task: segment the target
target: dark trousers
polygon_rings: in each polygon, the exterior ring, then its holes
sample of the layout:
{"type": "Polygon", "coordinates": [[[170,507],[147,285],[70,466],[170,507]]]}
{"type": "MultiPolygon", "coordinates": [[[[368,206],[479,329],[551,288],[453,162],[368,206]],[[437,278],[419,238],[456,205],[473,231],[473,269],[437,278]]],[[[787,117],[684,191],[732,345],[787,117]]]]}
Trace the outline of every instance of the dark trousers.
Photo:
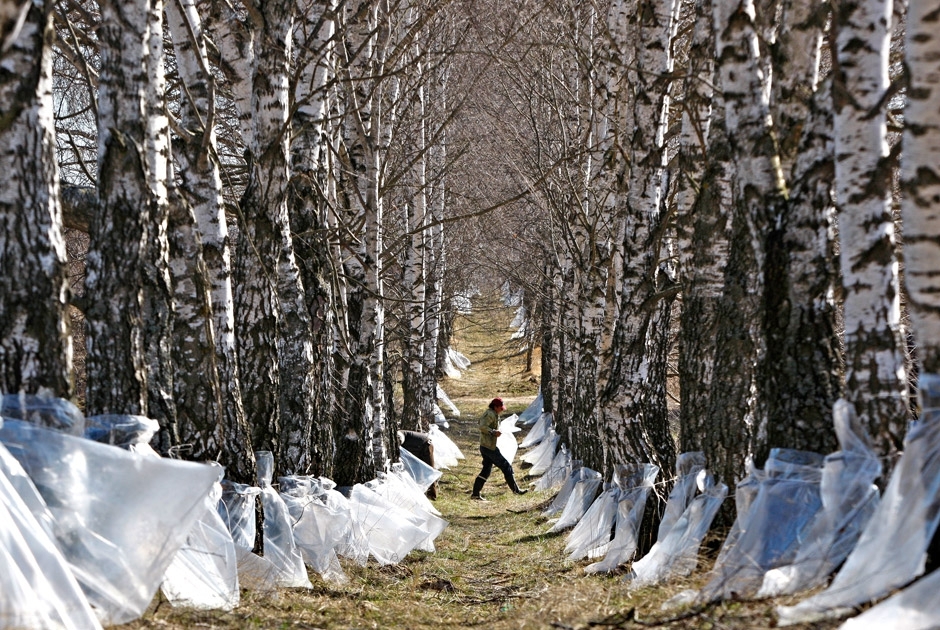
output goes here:
{"type": "Polygon", "coordinates": [[[488,479],[494,466],[501,470],[508,484],[512,487],[515,483],[514,479],[512,466],[499,451],[498,449],[489,449],[480,445],[480,451],[483,461],[482,470],[478,476],[484,480],[488,479]]]}

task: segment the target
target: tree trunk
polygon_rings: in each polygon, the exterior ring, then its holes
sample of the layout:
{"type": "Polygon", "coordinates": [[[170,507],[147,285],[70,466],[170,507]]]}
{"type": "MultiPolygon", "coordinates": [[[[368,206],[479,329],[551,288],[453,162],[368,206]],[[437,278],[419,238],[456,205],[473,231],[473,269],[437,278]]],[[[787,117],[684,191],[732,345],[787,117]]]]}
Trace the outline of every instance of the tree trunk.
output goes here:
{"type": "Polygon", "coordinates": [[[98,182],[99,210],[89,226],[89,249],[86,261],[88,307],[85,312],[87,328],[87,347],[86,370],[88,375],[86,414],[120,413],[146,415],[148,411],[148,370],[144,331],[146,314],[143,289],[150,260],[152,192],[149,187],[145,151],[147,130],[144,121],[144,103],[146,68],[145,55],[148,39],[148,3],[144,0],[129,2],[101,2],[101,22],[98,28],[101,65],[98,94],[98,182]]]}
{"type": "Polygon", "coordinates": [[[22,10],[27,12],[18,35],[6,30],[8,24],[4,23],[2,59],[5,71],[0,75],[0,108],[4,113],[0,133],[0,169],[5,175],[5,183],[0,189],[0,264],[0,393],[42,393],[69,399],[73,394],[71,371],[72,352],[67,319],[68,285],[54,141],[52,90],[51,3],[24,3],[22,10]]]}
{"type": "MultiPolygon", "coordinates": [[[[173,268],[191,263],[189,248],[197,246],[205,265],[210,296],[211,330],[200,337],[190,337],[187,343],[198,344],[177,359],[209,364],[218,377],[221,419],[200,409],[212,410],[211,390],[190,389],[185,383],[176,383],[180,401],[178,421],[181,443],[194,445],[189,455],[194,459],[217,459],[226,469],[226,479],[240,483],[254,484],[256,475],[251,440],[243,405],[234,330],[235,326],[230,245],[214,126],[214,84],[209,65],[203,28],[193,0],[173,0],[167,6],[167,19],[173,39],[180,81],[186,86],[185,97],[180,104],[178,139],[173,145],[176,161],[180,165],[177,190],[180,205],[171,209],[171,221],[185,234],[180,234],[173,246],[180,256],[173,268]],[[196,232],[190,238],[185,235],[190,218],[185,207],[190,205],[196,232]],[[191,409],[184,401],[190,397],[198,401],[191,409]],[[211,344],[214,357],[203,356],[211,344]]],[[[199,277],[193,275],[192,294],[187,279],[193,272],[183,271],[176,279],[177,320],[196,317],[195,302],[191,311],[184,311],[185,295],[199,297],[199,277]]],[[[178,364],[178,378],[186,379],[187,369],[178,364]]],[[[192,388],[202,388],[201,382],[191,381],[192,388]]],[[[192,375],[203,374],[193,369],[192,375]]],[[[178,353],[186,346],[177,346],[178,353]]]]}
{"type": "Polygon", "coordinates": [[[940,187],[938,152],[940,148],[940,117],[937,112],[938,64],[940,60],[940,38],[936,31],[938,2],[910,3],[907,14],[906,55],[909,82],[904,117],[905,127],[901,177],[905,252],[905,275],[908,297],[908,306],[915,336],[919,365],[923,373],[940,374],[940,289],[937,272],[940,267],[940,225],[935,213],[940,187]]]}
{"type": "Polygon", "coordinates": [[[891,161],[888,154],[884,99],[888,85],[889,36],[892,13],[892,0],[840,0],[833,3],[834,58],[833,95],[835,138],[835,185],[840,241],[840,262],[844,294],[844,335],[846,366],[846,397],[855,407],[861,422],[867,427],[878,452],[885,457],[895,457],[901,447],[909,417],[904,339],[901,329],[897,247],[891,201],[891,161]]]}

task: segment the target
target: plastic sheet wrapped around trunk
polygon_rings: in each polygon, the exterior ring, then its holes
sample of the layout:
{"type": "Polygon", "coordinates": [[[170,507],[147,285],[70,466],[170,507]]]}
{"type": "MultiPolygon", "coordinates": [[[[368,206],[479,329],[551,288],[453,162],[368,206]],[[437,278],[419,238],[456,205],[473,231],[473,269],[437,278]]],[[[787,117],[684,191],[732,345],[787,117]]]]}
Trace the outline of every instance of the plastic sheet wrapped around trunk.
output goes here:
{"type": "Polygon", "coordinates": [[[48,506],[54,520],[54,538],[99,618],[106,624],[124,623],[139,617],[150,603],[167,568],[199,514],[203,499],[220,474],[218,466],[178,461],[140,455],[111,446],[48,430],[20,421],[6,421],[0,431],[0,439],[23,466],[48,506]]]}
{"type": "Polygon", "coordinates": [[[757,479],[756,487],[750,484],[739,485],[738,517],[710,574],[710,580],[697,596],[700,601],[711,601],[755,596],[763,581],[764,574],[769,570],[792,563],[810,525],[822,508],[820,490],[823,456],[816,453],[786,449],[772,449],[763,471],[753,471],[753,478],[757,479]]]}
{"type": "Polygon", "coordinates": [[[550,429],[548,433],[542,441],[534,448],[523,456],[521,460],[532,465],[527,472],[530,476],[535,476],[544,474],[552,464],[557,447],[560,441],[560,436],[556,434],[554,430],[550,429]]]}
{"type": "Polygon", "coordinates": [[[585,573],[596,573],[609,572],[632,558],[637,548],[637,533],[644,514],[649,493],[652,489],[660,469],[650,463],[637,466],[618,465],[615,481],[618,488],[614,532],[613,538],[604,551],[604,557],[601,561],[585,567],[585,573]]]}
{"type": "Polygon", "coordinates": [[[822,585],[851,552],[878,505],[880,498],[875,481],[881,474],[881,463],[868,441],[865,431],[858,424],[854,409],[847,401],[841,400],[834,405],[834,422],[841,449],[825,458],[821,484],[821,496],[823,508],[809,527],[804,541],[791,564],[771,570],[766,574],[758,597],[769,597],[795,593],[822,585]]]}
{"type": "Polygon", "coordinates": [[[922,415],[913,425],[904,442],[904,450],[878,506],[868,523],[855,547],[827,589],[792,607],[781,607],[777,610],[781,625],[810,622],[822,618],[843,616],[856,606],[885,596],[895,589],[904,586],[924,572],[928,547],[940,519],[940,393],[940,374],[920,374],[919,381],[922,415]]]}
{"type": "Polygon", "coordinates": [[[552,413],[543,412],[520,444],[520,448],[529,448],[539,443],[548,435],[548,431],[554,426],[552,413]]]}
{"type": "Polygon", "coordinates": [[[312,588],[305,567],[302,556],[295,543],[289,513],[284,501],[271,485],[274,465],[273,454],[269,451],[256,451],[258,477],[264,514],[263,532],[264,548],[264,557],[272,562],[278,569],[277,584],[286,587],[312,588]]]}
{"type": "Polygon", "coordinates": [[[0,628],[61,628],[67,630],[99,630],[101,626],[87,599],[54,541],[50,527],[52,519],[43,500],[16,459],[0,444],[0,628]]]}
{"type": "Polygon", "coordinates": [[[20,393],[0,395],[0,416],[12,420],[22,420],[41,427],[75,436],[83,436],[85,428],[85,418],[81,411],[72,403],[65,399],[49,396],[32,395],[20,393]]]}

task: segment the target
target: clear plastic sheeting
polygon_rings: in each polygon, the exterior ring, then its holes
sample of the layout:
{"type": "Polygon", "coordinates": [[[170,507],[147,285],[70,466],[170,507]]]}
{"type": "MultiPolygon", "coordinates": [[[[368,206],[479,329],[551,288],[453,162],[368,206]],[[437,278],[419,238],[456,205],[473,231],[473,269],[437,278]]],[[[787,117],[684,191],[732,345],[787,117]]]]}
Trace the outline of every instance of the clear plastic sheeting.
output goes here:
{"type": "Polygon", "coordinates": [[[442,476],[442,472],[426,464],[404,448],[400,448],[400,459],[406,470],[421,488],[423,492],[426,492],[434,482],[435,482],[442,476]]]}
{"type": "Polygon", "coordinates": [[[385,500],[409,514],[412,522],[428,532],[427,536],[414,547],[424,551],[435,552],[434,540],[448,527],[448,522],[439,516],[439,512],[429,504],[427,497],[419,489],[416,495],[414,487],[403,484],[397,476],[380,473],[377,479],[368,482],[364,485],[378,494],[385,500]]]}
{"type": "Polygon", "coordinates": [[[548,435],[549,430],[553,428],[553,417],[551,413],[542,413],[539,418],[534,424],[520,444],[520,448],[530,448],[543,440],[548,435]]]}
{"type": "Polygon", "coordinates": [[[572,460],[569,474],[562,485],[559,491],[553,499],[549,506],[542,512],[542,516],[546,517],[550,517],[561,513],[564,508],[573,489],[586,473],[600,475],[589,469],[583,468],[581,460],[572,460]]]}
{"type": "Polygon", "coordinates": [[[765,572],[792,563],[810,525],[821,510],[820,484],[824,457],[816,453],[786,449],[772,449],[762,474],[755,476],[760,479],[752,500],[739,501],[739,510],[744,507],[745,511],[739,513],[731,534],[726,541],[711,573],[711,578],[698,596],[699,601],[711,601],[755,596],[762,584],[765,572]]]}
{"type": "Polygon", "coordinates": [[[348,526],[344,528],[341,542],[336,548],[337,554],[352,560],[361,566],[366,566],[370,552],[369,541],[365,533],[362,523],[354,517],[352,504],[349,499],[337,490],[334,481],[320,476],[320,482],[324,492],[324,503],[330,511],[338,515],[343,515],[343,520],[348,526]]]}
{"type": "Polygon", "coordinates": [[[76,436],[82,436],[84,431],[85,423],[84,415],[74,404],[67,400],[55,397],[21,393],[0,395],[0,417],[24,421],[52,430],[76,436]]]}
{"type": "Polygon", "coordinates": [[[273,455],[270,451],[256,451],[258,478],[264,515],[263,532],[264,557],[271,561],[278,569],[277,584],[283,587],[312,588],[305,567],[302,556],[295,543],[290,516],[286,504],[271,484],[274,466],[273,455]]]}
{"type": "Polygon", "coordinates": [[[571,470],[571,457],[566,445],[561,444],[552,461],[548,468],[538,479],[535,484],[535,491],[545,491],[560,488],[568,477],[571,470]]]}
{"type": "Polygon", "coordinates": [[[683,514],[701,486],[702,481],[699,476],[705,468],[706,460],[703,452],[695,451],[680,454],[677,458],[676,465],[676,477],[671,491],[658,529],[657,540],[663,540],[670,530],[683,514]]]}
{"type": "Polygon", "coordinates": [[[933,630],[940,627],[940,598],[936,597],[940,589],[940,571],[934,571],[906,588],[856,617],[850,619],[840,626],[839,630],[933,630]]]}
{"type": "Polygon", "coordinates": [[[446,417],[438,404],[434,403],[432,407],[432,415],[434,420],[434,424],[443,428],[449,428],[449,423],[446,418],[446,417]]]}
{"type": "Polygon", "coordinates": [[[240,587],[268,597],[273,599],[277,597],[278,578],[279,570],[271,561],[256,554],[247,549],[236,546],[237,566],[239,583],[240,587]]]}
{"type": "Polygon", "coordinates": [[[185,543],[177,553],[164,576],[161,590],[173,606],[205,610],[218,609],[229,611],[238,606],[240,600],[236,551],[232,536],[216,510],[222,494],[221,485],[216,484],[205,500],[204,509],[187,536],[185,543]]]}
{"type": "Polygon", "coordinates": [[[536,397],[519,416],[518,424],[522,426],[531,426],[538,420],[542,413],[543,409],[543,398],[541,388],[536,397]]]}
{"type": "Polygon", "coordinates": [[[795,593],[822,585],[854,548],[864,528],[877,508],[880,498],[878,489],[874,482],[881,474],[882,469],[880,461],[868,442],[864,429],[860,427],[853,407],[846,400],[838,400],[834,407],[834,423],[841,450],[826,456],[822,474],[821,489],[822,509],[808,529],[804,541],[791,564],[771,570],[765,576],[758,597],[770,597],[795,593]]]}
{"type": "Polygon", "coordinates": [[[576,525],[587,511],[600,491],[603,481],[600,473],[587,468],[581,468],[581,477],[573,486],[559,517],[548,531],[548,533],[559,532],[576,525]]]}
{"type": "Polygon", "coordinates": [[[34,628],[74,630],[99,630],[101,626],[88,601],[47,529],[50,519],[44,502],[16,459],[0,444],[0,629],[34,628]]]}
{"type": "MultiPolygon", "coordinates": [[[[692,498],[677,520],[671,523],[665,531],[660,527],[658,539],[646,556],[633,563],[629,586],[631,589],[660,583],[672,578],[686,576],[692,573],[697,565],[700,546],[716,514],[728,493],[728,487],[722,483],[716,483],[706,470],[699,470],[694,476],[700,494],[692,498]]],[[[670,497],[671,503],[675,495],[675,488],[670,497]]]]}
{"type": "Polygon", "coordinates": [[[501,433],[497,440],[496,444],[497,448],[506,460],[512,464],[514,460],[519,447],[515,434],[522,430],[516,424],[518,417],[515,413],[499,422],[498,429],[501,433]]]}
{"type": "Polygon", "coordinates": [[[610,485],[601,492],[581,519],[568,535],[565,550],[569,555],[569,560],[579,560],[586,557],[595,558],[603,556],[611,544],[613,529],[616,521],[618,500],[621,491],[616,485],[610,485]]]}
{"type": "Polygon", "coordinates": [[[304,563],[318,573],[323,579],[339,584],[348,582],[348,578],[340,565],[336,550],[346,537],[351,517],[349,510],[336,509],[328,500],[328,495],[319,478],[307,476],[289,476],[279,478],[281,494],[291,518],[294,541],[301,553],[304,563]]]}
{"type": "Polygon", "coordinates": [[[103,414],[105,415],[88,416],[85,421],[84,437],[101,443],[108,444],[130,450],[132,446],[148,444],[159,429],[159,422],[144,416],[133,415],[103,414]]]}
{"type": "Polygon", "coordinates": [[[904,450],[878,506],[855,547],[827,589],[792,607],[781,607],[777,609],[781,625],[809,622],[822,618],[842,616],[856,606],[886,596],[893,590],[905,585],[924,572],[928,547],[940,518],[940,399],[940,374],[921,374],[918,382],[923,412],[919,421],[913,424],[905,440],[904,450]]]}
{"type": "Polygon", "coordinates": [[[447,378],[458,379],[462,378],[462,372],[468,369],[470,365],[470,361],[466,356],[452,348],[448,348],[445,353],[444,364],[442,370],[447,378]]]}
{"type": "Polygon", "coordinates": [[[552,464],[557,447],[561,437],[555,433],[554,429],[550,429],[548,435],[543,439],[539,445],[523,455],[521,460],[532,465],[527,474],[531,476],[537,476],[545,473],[552,464]]]}
{"type": "Polygon", "coordinates": [[[429,429],[429,438],[434,450],[434,459],[435,467],[439,469],[444,469],[457,466],[460,460],[466,457],[452,439],[435,425],[431,425],[429,429]]]}
{"type": "Polygon", "coordinates": [[[436,516],[441,516],[441,513],[432,503],[421,488],[405,469],[403,464],[399,463],[392,463],[387,474],[388,481],[394,484],[401,488],[401,492],[406,492],[408,496],[408,500],[414,502],[422,509],[436,516]]]}
{"type": "Polygon", "coordinates": [[[460,411],[439,384],[436,387],[436,396],[438,401],[445,406],[453,417],[460,417],[460,411]]]}
{"type": "MultiPolygon", "coordinates": [[[[585,573],[597,573],[613,571],[619,565],[629,561],[633,556],[637,547],[637,533],[644,514],[648,496],[660,471],[657,466],[650,464],[643,464],[639,466],[619,465],[614,483],[618,488],[613,538],[603,550],[604,557],[600,562],[592,564],[585,568],[585,573]]],[[[600,557],[600,553],[593,557],[600,557]]]]}
{"type": "Polygon", "coordinates": [[[356,484],[351,488],[349,501],[353,517],[359,523],[368,543],[369,552],[380,565],[398,564],[415,548],[429,538],[430,532],[419,524],[420,520],[402,509],[394,505],[372,490],[361,484],[356,484]]]}
{"type": "Polygon", "coordinates": [[[107,625],[125,623],[139,617],[150,603],[170,563],[198,517],[205,497],[219,476],[220,467],[140,455],[107,445],[49,430],[21,421],[6,421],[0,431],[0,439],[21,464],[37,488],[52,514],[55,540],[100,620],[107,625]]]}
{"type": "Polygon", "coordinates": [[[235,546],[249,551],[254,548],[256,536],[256,521],[255,506],[256,498],[262,492],[259,487],[222,480],[223,493],[218,508],[219,514],[231,535],[235,546]]]}

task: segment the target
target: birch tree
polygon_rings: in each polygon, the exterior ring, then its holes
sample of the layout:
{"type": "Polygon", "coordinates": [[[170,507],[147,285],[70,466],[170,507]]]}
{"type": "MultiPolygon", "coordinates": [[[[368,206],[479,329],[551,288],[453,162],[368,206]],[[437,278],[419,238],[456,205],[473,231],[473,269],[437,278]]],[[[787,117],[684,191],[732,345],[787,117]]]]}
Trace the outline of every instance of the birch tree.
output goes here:
{"type": "Polygon", "coordinates": [[[894,455],[900,447],[909,417],[901,324],[896,234],[891,206],[891,172],[884,109],[888,85],[889,29],[892,19],[892,0],[839,0],[833,3],[834,68],[832,94],[835,136],[835,190],[840,240],[840,263],[844,296],[844,325],[846,398],[853,404],[882,456],[894,455]]]}
{"type": "Polygon", "coordinates": [[[902,214],[904,229],[904,257],[908,304],[916,345],[916,356],[922,373],[940,374],[940,307],[937,303],[940,235],[937,212],[940,189],[938,174],[940,143],[940,120],[936,106],[940,55],[940,40],[936,31],[938,8],[937,2],[915,2],[908,5],[905,57],[908,74],[907,101],[904,112],[905,127],[903,141],[904,151],[901,162],[902,214]]]}
{"type": "Polygon", "coordinates": [[[4,112],[0,126],[0,168],[7,178],[0,192],[0,391],[7,393],[37,393],[69,398],[74,394],[71,370],[72,351],[66,310],[69,298],[57,169],[55,157],[52,100],[52,3],[6,3],[0,22],[0,107],[4,112]]]}
{"type": "Polygon", "coordinates": [[[86,412],[90,414],[111,413],[148,414],[148,369],[144,330],[146,314],[143,289],[150,259],[149,245],[153,228],[151,210],[153,199],[147,174],[145,108],[142,96],[147,93],[148,2],[136,0],[132,2],[102,2],[98,38],[100,42],[100,69],[98,93],[98,167],[97,180],[99,207],[90,225],[86,283],[89,299],[86,312],[88,384],[86,398],[86,412]]]}
{"type": "Polygon", "coordinates": [[[176,202],[171,204],[171,234],[179,234],[172,242],[175,277],[176,322],[192,331],[177,344],[177,394],[180,399],[178,421],[181,444],[192,445],[188,455],[195,459],[217,459],[225,466],[228,479],[242,483],[253,483],[255,478],[250,436],[243,407],[235,343],[235,321],[231,275],[232,271],[230,241],[222,191],[221,167],[216,136],[216,85],[209,62],[203,22],[192,0],[175,0],[168,3],[166,11],[168,25],[173,39],[177,70],[184,89],[173,148],[179,179],[176,202]],[[184,389],[187,379],[191,385],[184,389]]]}

